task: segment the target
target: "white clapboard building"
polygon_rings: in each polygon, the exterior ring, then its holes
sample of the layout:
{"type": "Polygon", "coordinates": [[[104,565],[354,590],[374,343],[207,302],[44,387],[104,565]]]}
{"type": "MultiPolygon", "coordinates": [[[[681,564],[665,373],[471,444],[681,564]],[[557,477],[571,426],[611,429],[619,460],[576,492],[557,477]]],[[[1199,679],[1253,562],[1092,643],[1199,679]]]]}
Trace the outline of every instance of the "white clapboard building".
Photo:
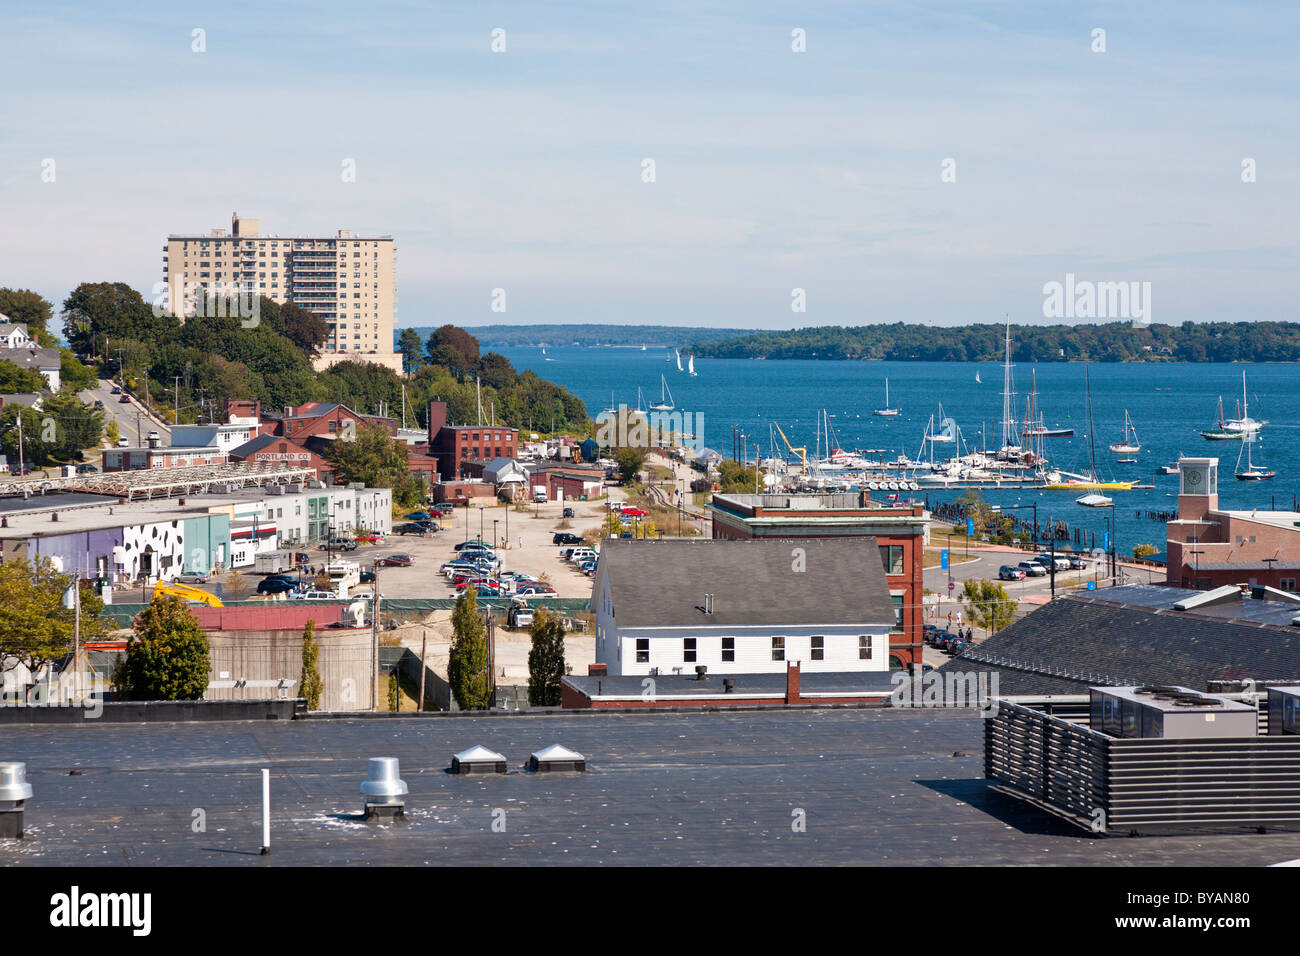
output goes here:
{"type": "Polygon", "coordinates": [[[889,668],[888,636],[895,623],[895,611],[877,549],[861,539],[708,539],[628,540],[615,538],[602,541],[592,597],[596,619],[596,662],[605,664],[609,675],[694,674],[702,664],[709,674],[784,673],[788,662],[799,661],[804,672],[884,671],[889,668]]]}

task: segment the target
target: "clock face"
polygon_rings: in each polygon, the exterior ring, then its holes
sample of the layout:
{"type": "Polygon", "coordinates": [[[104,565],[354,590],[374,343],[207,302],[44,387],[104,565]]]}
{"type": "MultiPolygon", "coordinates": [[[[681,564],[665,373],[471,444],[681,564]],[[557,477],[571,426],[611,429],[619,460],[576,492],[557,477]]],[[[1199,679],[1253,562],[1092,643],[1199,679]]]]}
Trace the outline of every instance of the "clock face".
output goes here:
{"type": "Polygon", "coordinates": [[[1190,470],[1186,472],[1186,483],[1191,488],[1195,488],[1201,485],[1203,479],[1201,473],[1196,470],[1190,470]]]}

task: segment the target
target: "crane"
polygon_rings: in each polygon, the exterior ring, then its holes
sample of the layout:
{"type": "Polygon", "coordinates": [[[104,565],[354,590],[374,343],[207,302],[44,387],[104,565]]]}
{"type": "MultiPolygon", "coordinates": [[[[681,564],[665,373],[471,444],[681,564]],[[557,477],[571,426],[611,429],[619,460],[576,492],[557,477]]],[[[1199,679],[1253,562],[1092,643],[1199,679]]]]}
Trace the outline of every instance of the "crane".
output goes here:
{"type": "Polygon", "coordinates": [[[153,595],[155,600],[161,595],[172,595],[188,600],[202,603],[212,607],[224,607],[223,602],[213,594],[191,586],[176,582],[164,582],[160,581],[154,586],[153,595]]]}
{"type": "Polygon", "coordinates": [[[806,456],[806,447],[793,447],[778,424],[773,423],[778,433],[783,440],[790,453],[798,456],[801,463],[801,474],[806,474],[807,469],[806,456]]]}

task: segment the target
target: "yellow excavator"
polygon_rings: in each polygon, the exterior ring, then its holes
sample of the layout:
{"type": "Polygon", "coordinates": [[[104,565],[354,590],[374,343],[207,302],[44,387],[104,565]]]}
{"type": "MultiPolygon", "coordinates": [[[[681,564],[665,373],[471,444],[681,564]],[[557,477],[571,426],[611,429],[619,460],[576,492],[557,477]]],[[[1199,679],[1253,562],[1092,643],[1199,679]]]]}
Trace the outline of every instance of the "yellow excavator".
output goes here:
{"type": "Polygon", "coordinates": [[[214,595],[201,589],[177,582],[160,582],[155,584],[153,591],[153,596],[155,600],[161,595],[170,595],[179,597],[186,600],[202,603],[212,607],[224,607],[223,602],[214,595]]]}

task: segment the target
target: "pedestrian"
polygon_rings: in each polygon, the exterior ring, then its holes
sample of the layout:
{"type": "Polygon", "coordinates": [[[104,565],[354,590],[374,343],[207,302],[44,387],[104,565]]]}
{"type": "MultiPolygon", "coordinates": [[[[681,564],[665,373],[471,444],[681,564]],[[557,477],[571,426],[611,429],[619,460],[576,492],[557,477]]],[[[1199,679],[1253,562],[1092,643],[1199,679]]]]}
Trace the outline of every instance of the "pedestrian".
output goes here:
{"type": "Polygon", "coordinates": [[[523,539],[521,534],[518,539],[518,546],[521,551],[523,547],[523,539]]]}

